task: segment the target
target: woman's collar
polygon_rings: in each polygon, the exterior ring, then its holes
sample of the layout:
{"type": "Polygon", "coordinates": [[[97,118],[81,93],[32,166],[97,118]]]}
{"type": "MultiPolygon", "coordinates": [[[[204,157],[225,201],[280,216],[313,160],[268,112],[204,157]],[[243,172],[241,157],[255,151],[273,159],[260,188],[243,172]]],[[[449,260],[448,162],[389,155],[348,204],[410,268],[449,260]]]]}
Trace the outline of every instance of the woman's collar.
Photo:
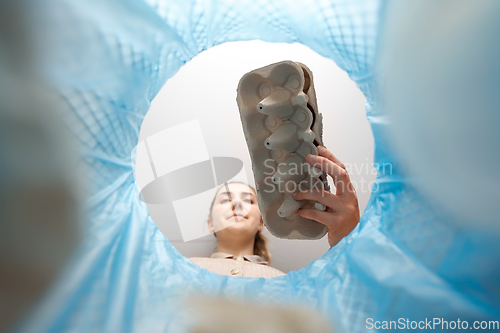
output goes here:
{"type": "Polygon", "coordinates": [[[212,254],[210,258],[226,259],[230,259],[239,260],[237,259],[244,260],[249,261],[249,262],[257,264],[268,265],[268,262],[264,260],[261,256],[255,255],[249,255],[241,256],[239,259],[239,256],[235,256],[231,254],[220,252],[216,252],[212,254]]]}

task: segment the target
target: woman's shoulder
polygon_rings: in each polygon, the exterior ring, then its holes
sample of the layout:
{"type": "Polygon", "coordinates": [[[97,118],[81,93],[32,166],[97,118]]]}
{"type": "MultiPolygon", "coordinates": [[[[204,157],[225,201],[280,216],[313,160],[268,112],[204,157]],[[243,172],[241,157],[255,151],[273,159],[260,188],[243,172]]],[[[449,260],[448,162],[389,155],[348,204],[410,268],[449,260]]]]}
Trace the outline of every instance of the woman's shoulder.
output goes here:
{"type": "Polygon", "coordinates": [[[209,261],[214,259],[207,257],[190,257],[189,260],[190,260],[197,264],[200,263],[207,262],[211,262],[209,261]]]}

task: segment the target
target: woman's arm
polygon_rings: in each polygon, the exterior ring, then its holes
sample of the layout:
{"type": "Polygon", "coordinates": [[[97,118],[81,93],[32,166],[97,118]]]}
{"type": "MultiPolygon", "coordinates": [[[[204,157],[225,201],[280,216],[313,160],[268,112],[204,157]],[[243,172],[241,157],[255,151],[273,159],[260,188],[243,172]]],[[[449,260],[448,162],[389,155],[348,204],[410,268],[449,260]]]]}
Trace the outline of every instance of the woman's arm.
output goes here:
{"type": "Polygon", "coordinates": [[[308,163],[319,168],[332,177],[336,190],[335,194],[322,190],[310,190],[297,192],[294,196],[294,200],[314,200],[328,207],[324,212],[313,208],[303,208],[298,211],[300,216],[322,223],[328,227],[328,240],[331,247],[335,245],[355,228],[359,221],[360,215],[357,196],[354,187],[351,182],[347,171],[343,163],[338,160],[331,152],[324,147],[318,146],[319,156],[308,154],[307,159],[308,163]]]}

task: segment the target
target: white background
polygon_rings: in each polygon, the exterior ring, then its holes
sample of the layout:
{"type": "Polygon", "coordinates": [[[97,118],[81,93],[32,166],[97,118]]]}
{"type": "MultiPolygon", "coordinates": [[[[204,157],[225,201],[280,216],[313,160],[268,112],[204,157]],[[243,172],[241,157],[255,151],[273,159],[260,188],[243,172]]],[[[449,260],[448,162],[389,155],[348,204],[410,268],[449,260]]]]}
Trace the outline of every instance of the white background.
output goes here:
{"type": "MultiPolygon", "coordinates": [[[[325,146],[335,154],[342,162],[351,167],[351,179],[356,184],[361,213],[364,209],[370,196],[369,183],[375,179],[375,172],[373,168],[373,136],[366,117],[364,108],[365,98],[346,73],[337,67],[333,61],[322,57],[301,44],[272,44],[259,41],[225,43],[202,53],[182,67],[176,75],[167,82],[153,101],[141,128],[140,141],[162,130],[181,123],[197,119],[200,123],[210,156],[229,156],[241,159],[244,163],[250,185],[254,186],[251,163],[242,128],[236,101],[236,88],[241,77],[247,72],[279,61],[288,60],[301,62],[307,65],[313,73],[319,109],[323,116],[325,146]]],[[[311,241],[278,239],[265,230],[264,235],[268,237],[272,257],[272,266],[285,272],[302,268],[312,261],[321,257],[329,248],[327,238],[311,241]]],[[[213,235],[188,242],[183,242],[172,204],[157,205],[148,204],[151,216],[160,229],[178,250],[186,257],[201,256],[208,256],[216,250],[216,241],[213,235]]],[[[181,150],[189,150],[189,146],[183,144],[183,138],[174,143],[181,150]]],[[[184,155],[180,154],[171,158],[184,155]]]]}

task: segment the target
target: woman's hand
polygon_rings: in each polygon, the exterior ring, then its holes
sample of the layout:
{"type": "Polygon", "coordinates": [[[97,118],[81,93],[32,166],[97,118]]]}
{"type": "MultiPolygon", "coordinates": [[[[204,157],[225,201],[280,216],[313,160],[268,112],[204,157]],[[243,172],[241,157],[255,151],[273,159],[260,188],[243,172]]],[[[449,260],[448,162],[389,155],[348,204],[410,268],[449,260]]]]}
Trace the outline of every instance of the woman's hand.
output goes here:
{"type": "Polygon", "coordinates": [[[331,152],[324,147],[318,146],[319,156],[309,154],[307,157],[307,162],[315,167],[319,168],[332,177],[336,190],[336,195],[323,190],[310,190],[297,192],[294,196],[294,200],[304,200],[304,199],[317,201],[327,207],[325,211],[321,211],[314,208],[303,208],[298,211],[300,216],[322,223],[328,227],[328,240],[331,247],[335,245],[355,228],[359,221],[360,215],[356,193],[345,167],[331,152]]]}

